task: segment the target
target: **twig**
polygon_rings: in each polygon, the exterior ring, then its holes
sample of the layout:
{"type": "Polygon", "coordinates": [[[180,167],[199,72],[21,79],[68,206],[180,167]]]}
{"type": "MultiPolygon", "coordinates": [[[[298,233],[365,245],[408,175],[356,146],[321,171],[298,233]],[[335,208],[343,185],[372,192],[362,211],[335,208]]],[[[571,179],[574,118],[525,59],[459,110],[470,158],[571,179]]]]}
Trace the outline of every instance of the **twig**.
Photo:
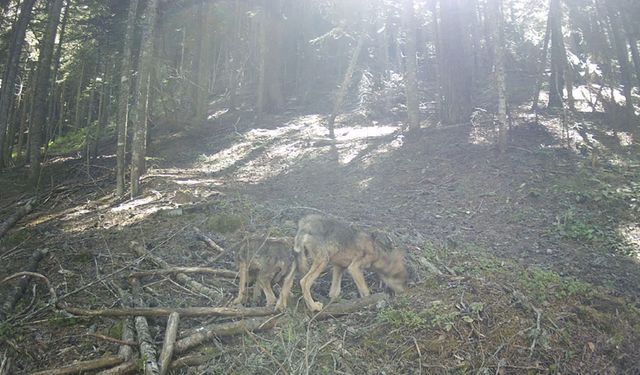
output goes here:
{"type": "Polygon", "coordinates": [[[213,249],[219,253],[225,253],[225,249],[220,246],[214,241],[210,238],[202,233],[197,227],[194,227],[194,231],[196,232],[196,237],[200,240],[206,243],[209,247],[213,249]]]}
{"type": "Polygon", "coordinates": [[[236,279],[239,272],[230,270],[222,269],[218,269],[203,267],[172,267],[172,268],[143,271],[133,273],[128,277],[138,278],[162,275],[182,273],[184,274],[197,273],[206,274],[226,278],[236,279]]]}
{"type": "Polygon", "coordinates": [[[78,362],[71,365],[55,369],[49,369],[32,373],[31,375],[60,375],[75,374],[112,366],[118,365],[124,361],[118,356],[110,355],[97,359],[78,362]]]}
{"type": "Polygon", "coordinates": [[[112,309],[100,309],[96,310],[77,308],[69,306],[61,306],[61,308],[69,313],[82,316],[95,316],[112,317],[135,316],[153,317],[168,316],[172,313],[178,313],[184,317],[198,317],[211,316],[234,317],[244,317],[267,316],[275,314],[276,310],[271,307],[200,307],[178,308],[156,307],[149,308],[147,307],[112,309]]]}
{"type": "Polygon", "coordinates": [[[88,335],[102,340],[107,341],[118,344],[128,346],[135,346],[138,344],[135,342],[131,341],[127,341],[100,334],[95,333],[91,333],[88,335]]]}

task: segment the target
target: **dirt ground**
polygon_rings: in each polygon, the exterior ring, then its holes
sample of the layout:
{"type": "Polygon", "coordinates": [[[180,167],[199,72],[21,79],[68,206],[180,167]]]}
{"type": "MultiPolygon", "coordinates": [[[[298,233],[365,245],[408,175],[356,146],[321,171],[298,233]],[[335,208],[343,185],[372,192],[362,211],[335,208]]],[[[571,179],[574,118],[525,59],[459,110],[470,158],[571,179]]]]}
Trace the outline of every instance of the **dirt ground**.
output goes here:
{"type": "MultiPolygon", "coordinates": [[[[355,115],[339,117],[335,140],[328,139],[319,114],[293,113],[271,117],[259,125],[222,117],[197,130],[153,129],[143,196],[131,201],[112,197],[115,156],[105,156],[89,164],[72,155],[52,159],[47,168],[43,203],[0,240],[0,277],[19,272],[36,249],[49,249],[38,270],[46,276],[67,305],[93,309],[120,306],[118,291],[132,271],[157,267],[133,253],[131,242],[136,241],[173,266],[205,266],[234,269],[232,232],[241,227],[251,232],[294,236],[298,218],[317,211],[357,224],[361,228],[387,231],[397,246],[406,250],[411,279],[409,291],[374,307],[340,318],[317,321],[308,315],[299,299],[272,330],[216,339],[192,351],[208,358],[205,364],[173,370],[181,374],[343,373],[348,374],[523,374],[601,374],[640,373],[640,222],[640,162],[636,134],[607,128],[601,119],[581,118],[565,133],[557,117],[519,115],[511,126],[509,151],[502,156],[493,147],[494,129],[487,121],[455,126],[428,126],[405,133],[397,120],[376,121],[355,115]],[[196,227],[228,250],[221,259],[195,237],[196,227]]],[[[48,291],[41,286],[31,289],[0,330],[3,352],[15,351],[14,369],[18,373],[57,367],[118,352],[118,345],[89,335],[93,333],[119,337],[123,326],[119,319],[70,316],[45,307],[48,291]]],[[[235,296],[236,282],[197,275],[197,280],[211,287],[219,295],[203,296],[166,277],[144,279],[145,301],[151,306],[226,306],[235,296]]],[[[24,197],[24,170],[1,175],[0,214],[6,217],[24,197]]],[[[181,323],[180,337],[213,319],[185,318],[181,323]]],[[[166,319],[150,319],[151,335],[161,346],[166,319]]],[[[314,295],[326,303],[330,276],[324,275],[314,288],[314,295]]],[[[354,283],[345,276],[342,299],[358,298],[354,283]]],[[[385,291],[375,275],[367,274],[368,284],[377,292],[385,291]]],[[[10,283],[0,286],[3,296],[10,290],[10,283]]]]}

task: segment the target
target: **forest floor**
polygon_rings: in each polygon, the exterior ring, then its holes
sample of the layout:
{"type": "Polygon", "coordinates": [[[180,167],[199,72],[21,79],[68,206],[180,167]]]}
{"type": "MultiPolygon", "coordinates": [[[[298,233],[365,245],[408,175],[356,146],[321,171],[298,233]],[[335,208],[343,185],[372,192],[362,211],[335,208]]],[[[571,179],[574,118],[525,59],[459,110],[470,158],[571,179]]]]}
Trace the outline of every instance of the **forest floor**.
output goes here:
{"type": "MultiPolygon", "coordinates": [[[[88,166],[73,154],[50,159],[43,203],[0,240],[0,275],[5,276],[21,271],[35,249],[49,249],[38,270],[47,277],[68,305],[94,309],[119,306],[118,286],[134,270],[156,268],[130,250],[135,240],[173,266],[205,266],[234,269],[232,250],[220,259],[195,237],[195,227],[228,249],[233,249],[230,233],[241,226],[253,232],[294,236],[298,219],[308,213],[323,212],[367,228],[387,230],[396,245],[406,250],[411,279],[408,291],[376,306],[341,318],[317,321],[307,315],[297,287],[293,290],[297,301],[272,330],[216,339],[194,350],[210,359],[203,366],[174,370],[184,374],[342,373],[347,374],[522,374],[601,374],[640,373],[640,164],[638,143],[633,134],[606,128],[601,119],[581,118],[569,134],[569,146],[556,117],[542,116],[537,121],[523,114],[513,122],[508,152],[502,156],[493,148],[494,130],[485,124],[446,127],[432,126],[404,133],[398,120],[372,121],[357,115],[339,117],[335,141],[327,139],[318,114],[291,113],[268,118],[258,126],[222,117],[197,130],[161,128],[153,129],[148,175],[143,179],[143,196],[132,201],[113,198],[115,156],[101,157],[88,166]]],[[[0,339],[19,353],[14,364],[17,373],[56,367],[117,352],[118,345],[89,335],[94,332],[119,338],[122,327],[120,319],[71,317],[48,309],[38,311],[48,300],[46,289],[30,289],[12,318],[0,328],[0,339]]],[[[220,294],[203,298],[169,278],[144,279],[145,299],[150,306],[225,306],[235,297],[237,283],[201,276],[196,278],[220,294]]],[[[23,171],[1,174],[0,217],[7,217],[24,196],[23,171]]],[[[179,336],[214,320],[210,318],[183,318],[179,336]]],[[[315,284],[314,295],[326,304],[330,279],[326,274],[315,284]]],[[[151,336],[161,344],[166,319],[151,318],[151,336]]],[[[354,283],[345,275],[342,299],[358,298],[354,283]]],[[[372,273],[366,277],[374,292],[384,291],[372,273]]],[[[2,284],[2,296],[10,289],[2,284]]]]}

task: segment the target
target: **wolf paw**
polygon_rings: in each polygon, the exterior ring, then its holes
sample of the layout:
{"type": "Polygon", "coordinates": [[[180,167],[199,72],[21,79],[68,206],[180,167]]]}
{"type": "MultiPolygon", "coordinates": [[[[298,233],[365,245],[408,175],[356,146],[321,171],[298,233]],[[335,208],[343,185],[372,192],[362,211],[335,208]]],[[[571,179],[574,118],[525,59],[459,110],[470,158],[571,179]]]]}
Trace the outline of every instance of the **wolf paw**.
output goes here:
{"type": "Polygon", "coordinates": [[[321,311],[323,308],[323,304],[320,302],[315,302],[313,303],[308,305],[309,310],[313,312],[321,311]]]}

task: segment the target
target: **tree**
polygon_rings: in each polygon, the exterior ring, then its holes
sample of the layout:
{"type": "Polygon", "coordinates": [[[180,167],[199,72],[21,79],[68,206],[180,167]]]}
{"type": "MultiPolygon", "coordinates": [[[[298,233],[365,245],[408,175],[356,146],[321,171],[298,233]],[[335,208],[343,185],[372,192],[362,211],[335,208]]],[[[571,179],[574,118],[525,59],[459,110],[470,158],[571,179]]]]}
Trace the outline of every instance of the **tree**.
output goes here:
{"type": "Polygon", "coordinates": [[[132,46],[134,27],[138,5],[138,0],[130,0],[126,19],[124,36],[122,46],[122,54],[120,68],[120,81],[117,110],[117,148],[116,152],[117,156],[116,177],[116,194],[121,197],[125,192],[125,161],[126,151],[125,147],[127,134],[128,116],[130,89],[131,62],[132,46]]]}
{"type": "Polygon", "coordinates": [[[43,139],[43,130],[45,126],[46,118],[48,110],[47,101],[51,84],[50,80],[53,54],[58,25],[60,21],[61,11],[64,0],[53,0],[49,3],[47,23],[44,35],[40,43],[38,62],[35,85],[34,108],[32,119],[29,130],[30,136],[30,172],[29,176],[32,187],[37,191],[39,183],[41,168],[41,147],[43,139]]]}
{"type": "Polygon", "coordinates": [[[458,123],[467,122],[471,113],[473,96],[472,89],[473,78],[470,63],[470,38],[468,30],[468,12],[470,8],[470,0],[449,0],[440,2],[440,40],[438,44],[440,48],[440,67],[442,91],[442,105],[441,120],[445,123],[458,123]]]}
{"type": "MultiPolygon", "coordinates": [[[[0,90],[0,147],[3,151],[9,148],[9,143],[13,143],[13,139],[4,140],[8,126],[10,109],[13,102],[16,78],[19,70],[19,64],[25,39],[27,27],[30,21],[35,0],[24,0],[21,5],[19,17],[12,30],[9,47],[9,51],[4,73],[2,77],[2,86],[0,90]]],[[[4,157],[7,152],[0,152],[0,168],[4,163],[4,157]]]]}
{"type": "Polygon", "coordinates": [[[490,0],[492,20],[494,25],[493,35],[494,41],[493,45],[495,50],[494,55],[495,64],[494,65],[495,83],[498,99],[498,147],[501,153],[506,152],[507,136],[507,97],[505,67],[505,46],[503,26],[502,0],[490,0]]]}
{"type": "Polygon", "coordinates": [[[550,0],[549,16],[550,28],[551,52],[551,71],[549,83],[549,99],[548,108],[558,108],[562,106],[563,102],[563,93],[565,82],[565,69],[567,62],[566,51],[562,31],[562,13],[561,0],[550,0]]]}
{"type": "Polygon", "coordinates": [[[420,127],[419,110],[418,85],[416,51],[416,30],[413,0],[405,0],[404,6],[405,10],[406,38],[406,67],[405,82],[408,122],[409,129],[416,129],[420,127]]]}
{"type": "Polygon", "coordinates": [[[148,2],[143,16],[141,28],[142,32],[138,73],[138,78],[137,89],[135,95],[139,98],[135,101],[136,105],[136,115],[134,123],[134,134],[132,143],[131,196],[134,197],[140,193],[139,178],[145,171],[146,143],[148,119],[149,97],[149,92],[151,77],[154,34],[157,11],[158,0],[148,0],[148,2]]]}

